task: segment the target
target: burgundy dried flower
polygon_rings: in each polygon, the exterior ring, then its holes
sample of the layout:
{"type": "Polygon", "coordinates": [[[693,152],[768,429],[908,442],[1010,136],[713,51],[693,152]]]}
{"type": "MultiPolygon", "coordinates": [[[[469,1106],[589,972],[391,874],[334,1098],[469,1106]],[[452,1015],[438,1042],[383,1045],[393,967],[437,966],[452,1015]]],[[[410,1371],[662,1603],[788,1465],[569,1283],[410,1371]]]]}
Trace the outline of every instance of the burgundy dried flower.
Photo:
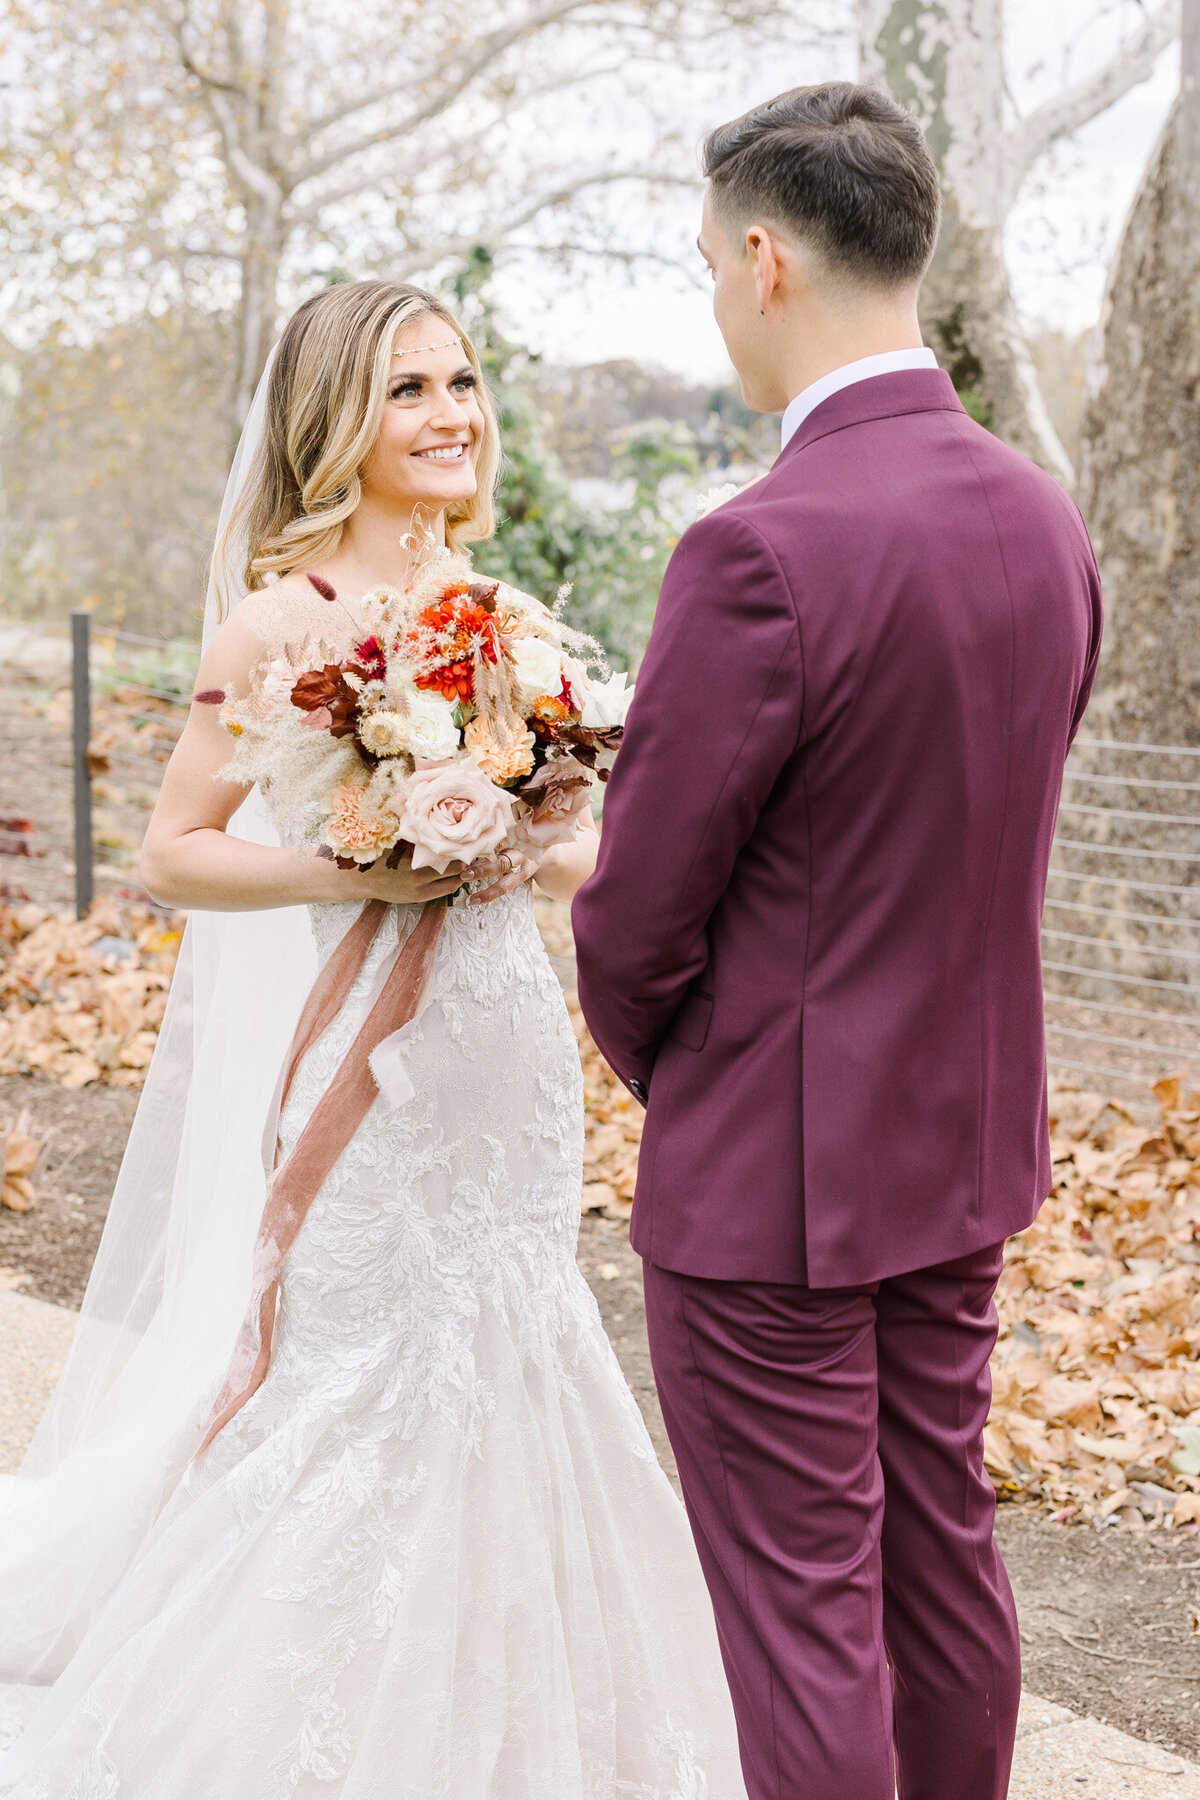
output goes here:
{"type": "Polygon", "coordinates": [[[322,578],[311,572],[306,572],[306,578],[322,598],[329,602],[337,601],[337,593],[331,584],[322,578]]]}
{"type": "Polygon", "coordinates": [[[382,644],[374,634],[355,647],[354,656],[363,674],[369,678],[382,680],[386,674],[386,657],[382,644]]]}
{"type": "Polygon", "coordinates": [[[218,705],[223,704],[226,698],[225,690],[220,688],[214,688],[195,692],[192,697],[193,701],[197,703],[212,705],[218,705]]]}

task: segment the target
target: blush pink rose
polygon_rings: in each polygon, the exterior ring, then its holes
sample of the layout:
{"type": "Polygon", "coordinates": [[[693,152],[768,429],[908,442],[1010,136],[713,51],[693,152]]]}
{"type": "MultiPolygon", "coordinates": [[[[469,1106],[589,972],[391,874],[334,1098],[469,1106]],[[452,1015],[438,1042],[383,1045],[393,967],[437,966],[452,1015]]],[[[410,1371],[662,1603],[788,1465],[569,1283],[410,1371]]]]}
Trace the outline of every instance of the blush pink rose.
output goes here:
{"type": "Polygon", "coordinates": [[[571,756],[546,762],[522,787],[516,801],[513,837],[518,846],[537,858],[554,844],[571,841],[575,836],[578,821],[590,803],[591,780],[587,769],[571,756]]]}
{"type": "Polygon", "coordinates": [[[496,851],[510,833],[514,808],[509,794],[495,786],[472,759],[465,759],[421,767],[409,779],[407,796],[400,820],[400,836],[414,844],[412,868],[430,867],[442,875],[451,862],[468,862],[496,851]]]}

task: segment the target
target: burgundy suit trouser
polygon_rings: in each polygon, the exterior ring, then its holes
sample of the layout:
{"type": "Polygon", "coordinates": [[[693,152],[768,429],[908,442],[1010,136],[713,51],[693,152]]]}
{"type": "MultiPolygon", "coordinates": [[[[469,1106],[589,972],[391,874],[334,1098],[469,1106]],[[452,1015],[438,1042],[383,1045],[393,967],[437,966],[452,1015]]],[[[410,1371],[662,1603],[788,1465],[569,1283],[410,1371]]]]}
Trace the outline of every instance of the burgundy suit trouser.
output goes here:
{"type": "Polygon", "coordinates": [[[1002,1800],[1007,1791],[1020,1689],[1019,1643],[1011,1588],[993,1537],[994,1493],[983,1466],[982,1435],[990,1399],[988,1360],[997,1331],[994,1296],[1002,1245],[959,1260],[858,1288],[816,1291],[798,1285],[705,1279],[644,1265],[650,1347],[663,1413],[713,1604],[738,1727],[749,1800],[924,1800],[1002,1800]]]}

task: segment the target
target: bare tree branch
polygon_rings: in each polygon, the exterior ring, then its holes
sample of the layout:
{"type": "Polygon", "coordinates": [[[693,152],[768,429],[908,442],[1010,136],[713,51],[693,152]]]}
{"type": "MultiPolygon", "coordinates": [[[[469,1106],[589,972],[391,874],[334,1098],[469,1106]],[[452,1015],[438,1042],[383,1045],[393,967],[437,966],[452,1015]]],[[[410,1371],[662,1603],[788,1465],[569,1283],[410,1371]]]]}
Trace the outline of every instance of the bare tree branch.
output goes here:
{"type": "Polygon", "coordinates": [[[1009,128],[1005,155],[1006,177],[1010,204],[1033,165],[1058,141],[1074,133],[1151,75],[1158,57],[1178,34],[1180,26],[1179,0],[1162,0],[1133,37],[1124,43],[1102,67],[1052,98],[1009,128]]]}
{"type": "Polygon", "coordinates": [[[244,100],[249,98],[247,91],[241,83],[230,77],[223,77],[200,65],[187,43],[187,31],[191,21],[191,7],[185,3],[177,15],[171,19],[171,29],[179,48],[180,60],[183,68],[207,90],[218,90],[233,94],[244,100]]]}
{"type": "Polygon", "coordinates": [[[694,190],[697,184],[694,178],[666,176],[657,171],[640,169],[624,169],[593,173],[568,185],[543,194],[518,212],[495,219],[488,230],[465,233],[435,245],[414,247],[407,257],[391,258],[388,263],[401,276],[426,270],[448,257],[461,255],[481,243],[507,243],[510,234],[533,222],[540,214],[554,207],[568,204],[585,190],[629,180],[652,181],[660,185],[681,186],[694,190]]]}
{"type": "MultiPolygon", "coordinates": [[[[606,66],[598,65],[580,70],[568,76],[554,76],[535,86],[524,89],[507,104],[499,107],[477,130],[455,138],[442,155],[435,151],[423,165],[427,173],[437,168],[439,162],[450,156],[462,158],[474,144],[482,142],[506,125],[540,98],[549,95],[560,95],[570,87],[586,84],[607,74],[617,74],[626,66],[622,61],[606,66]]],[[[287,204],[286,215],[288,226],[313,224],[326,209],[358,197],[368,184],[374,192],[386,191],[386,181],[382,178],[367,179],[360,174],[300,205],[287,204]]]]}
{"type": "MultiPolygon", "coordinates": [[[[562,21],[591,4],[595,0],[554,0],[484,37],[467,61],[457,66],[458,57],[449,57],[433,74],[434,93],[388,127],[357,136],[335,150],[310,159],[294,171],[290,185],[295,188],[377,144],[403,137],[446,110],[501,53],[517,42],[562,21]]],[[[351,109],[357,111],[405,92],[410,82],[388,84],[368,98],[356,101],[351,109]]],[[[336,121],[336,115],[326,115],[325,125],[336,121]]]]}
{"type": "Polygon", "coordinates": [[[503,248],[504,255],[527,254],[541,257],[568,256],[588,257],[594,260],[617,264],[633,270],[641,270],[650,264],[683,275],[691,286],[702,289],[707,281],[707,274],[692,269],[680,256],[661,251],[621,249],[615,246],[563,239],[550,243],[528,242],[506,239],[503,248]]]}
{"type": "Polygon", "coordinates": [[[249,155],[243,145],[234,109],[224,94],[218,91],[208,93],[208,103],[221,135],[229,168],[246,189],[271,208],[277,208],[281,203],[283,191],[279,182],[249,155]]]}
{"type": "Polygon", "coordinates": [[[236,96],[246,105],[253,104],[247,90],[238,83],[220,78],[211,78],[196,64],[187,43],[188,10],[186,6],[172,22],[182,66],[202,83],[205,101],[219,133],[229,170],[247,191],[273,210],[279,208],[283,195],[279,182],[250,155],[245,147],[235,105],[232,96],[236,96]]]}

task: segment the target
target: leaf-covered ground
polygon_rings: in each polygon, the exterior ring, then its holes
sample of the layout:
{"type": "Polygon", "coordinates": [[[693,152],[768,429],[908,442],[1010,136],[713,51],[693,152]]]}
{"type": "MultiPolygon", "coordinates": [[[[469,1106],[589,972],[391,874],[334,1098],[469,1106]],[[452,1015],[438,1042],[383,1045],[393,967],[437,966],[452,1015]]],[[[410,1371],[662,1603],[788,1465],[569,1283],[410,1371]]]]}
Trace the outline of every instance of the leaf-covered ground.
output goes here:
{"type": "MultiPolygon", "coordinates": [[[[994,1402],[987,1437],[987,1462],[1001,1496],[1072,1518],[1194,1526],[1200,1515],[1200,1098],[1169,1079],[1156,1088],[1160,1119],[1147,1125],[1102,1096],[1058,1088],[1051,1096],[1055,1188],[1034,1226],[1010,1242],[998,1294],[1001,1334],[994,1361],[994,1402]]],[[[104,895],[82,922],[32,904],[0,904],[0,1076],[35,1074],[69,1087],[137,1088],[151,1057],[177,951],[181,921],[104,895]]],[[[632,1203],[643,1116],[601,1057],[572,998],[571,1005],[584,1070],[587,1113],[583,1211],[623,1227],[632,1203]]],[[[543,928],[557,962],[570,955],[563,909],[545,909],[543,928]]],[[[21,1181],[5,1197],[25,1205],[38,1184],[26,1141],[18,1148],[21,1181]]]]}
{"type": "Polygon", "coordinates": [[[1100,1095],[1058,1089],[1051,1097],[1055,1189],[1032,1227],[1009,1243],[998,1296],[1002,1333],[994,1362],[994,1400],[987,1441],[988,1464],[1003,1493],[1026,1496],[1082,1518],[1114,1516],[1129,1524],[1167,1514],[1176,1525],[1200,1520],[1200,1121],[1200,1097],[1170,1078],[1158,1084],[1159,1121],[1148,1125],[1100,1095]]]}

